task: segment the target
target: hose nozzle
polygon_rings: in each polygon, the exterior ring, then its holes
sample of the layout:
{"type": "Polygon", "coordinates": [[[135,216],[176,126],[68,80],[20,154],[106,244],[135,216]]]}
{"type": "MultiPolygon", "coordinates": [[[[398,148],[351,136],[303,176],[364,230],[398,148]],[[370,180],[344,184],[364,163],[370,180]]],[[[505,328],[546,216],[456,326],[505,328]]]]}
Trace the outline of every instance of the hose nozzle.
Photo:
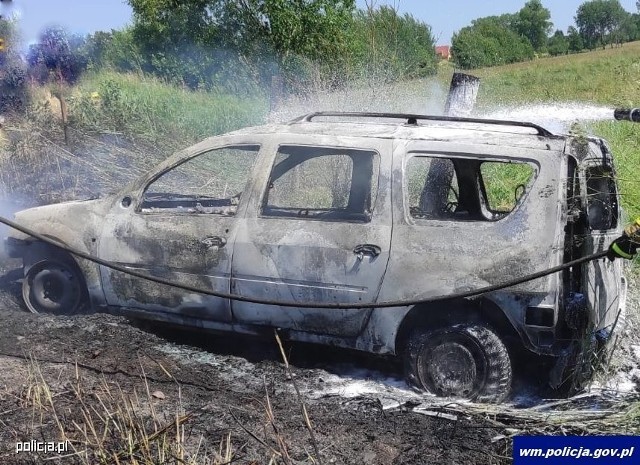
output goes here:
{"type": "Polygon", "coordinates": [[[632,109],[614,109],[614,118],[617,120],[623,120],[635,122],[640,122],[640,109],[636,108],[632,109]]]}

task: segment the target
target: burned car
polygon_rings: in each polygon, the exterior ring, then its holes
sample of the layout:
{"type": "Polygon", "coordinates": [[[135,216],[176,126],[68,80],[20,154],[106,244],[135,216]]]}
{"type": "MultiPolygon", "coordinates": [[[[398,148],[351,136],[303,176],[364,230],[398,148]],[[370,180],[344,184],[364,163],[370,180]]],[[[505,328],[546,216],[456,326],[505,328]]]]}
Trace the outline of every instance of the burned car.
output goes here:
{"type": "Polygon", "coordinates": [[[71,202],[23,210],[15,215],[16,222],[58,242],[121,267],[119,271],[70,254],[21,232],[12,232],[6,243],[11,255],[24,261],[23,297],[30,311],[72,314],[90,309],[120,311],[130,316],[212,331],[260,334],[278,329],[288,339],[331,345],[404,358],[409,384],[436,394],[494,402],[503,400],[511,389],[513,360],[522,352],[551,356],[556,363],[549,376],[552,385],[560,386],[581,370],[583,356],[606,344],[625,304],[626,286],[619,261],[599,260],[473,298],[459,298],[459,294],[553,267],[605,249],[620,233],[620,213],[611,153],[603,139],[554,134],[532,123],[434,116],[324,112],[307,115],[288,123],[249,128],[205,140],[176,154],[116,194],[96,200],[71,202]],[[124,270],[165,278],[175,283],[220,292],[219,297],[145,280],[124,270]],[[359,308],[318,308],[327,303],[353,304],[359,308]],[[234,295],[256,299],[259,303],[235,300],[234,295]],[[385,307],[384,302],[407,302],[401,306],[385,307]]]}

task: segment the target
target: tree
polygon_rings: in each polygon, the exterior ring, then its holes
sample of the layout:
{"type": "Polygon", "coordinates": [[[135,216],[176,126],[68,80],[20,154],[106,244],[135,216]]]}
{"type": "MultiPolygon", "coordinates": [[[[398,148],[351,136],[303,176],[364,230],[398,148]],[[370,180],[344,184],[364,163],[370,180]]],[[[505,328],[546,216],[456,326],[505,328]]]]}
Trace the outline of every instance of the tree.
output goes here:
{"type": "Polygon", "coordinates": [[[15,22],[11,20],[0,18],[0,38],[2,41],[2,48],[0,51],[0,114],[10,111],[20,111],[24,109],[28,102],[28,92],[26,76],[26,72],[19,55],[19,48],[15,22]]]}
{"type": "Polygon", "coordinates": [[[556,30],[553,36],[549,38],[547,47],[550,55],[555,56],[560,55],[567,54],[569,50],[569,43],[562,30],[556,30]]]}
{"type": "Polygon", "coordinates": [[[573,26],[569,26],[568,30],[567,39],[570,52],[574,52],[574,53],[582,51],[584,49],[584,45],[582,37],[579,31],[573,26]]]}
{"type": "Polygon", "coordinates": [[[534,50],[528,39],[520,36],[505,25],[508,17],[504,15],[481,18],[472,21],[472,25],[461,29],[458,33],[454,34],[452,40],[452,53],[455,63],[463,69],[467,69],[511,63],[533,58],[534,50]]]}
{"type": "Polygon", "coordinates": [[[75,82],[86,68],[87,63],[86,58],[81,52],[84,42],[84,38],[77,36],[69,36],[63,29],[56,27],[46,29],[40,36],[38,43],[31,45],[27,55],[27,60],[30,76],[42,84],[47,83],[52,84],[52,93],[60,102],[62,120],[65,142],[68,143],[67,124],[67,109],[64,95],[66,90],[66,86],[75,82]]]}
{"type": "Polygon", "coordinates": [[[612,38],[612,42],[619,44],[636,40],[639,38],[638,22],[636,17],[637,15],[632,15],[625,11],[621,18],[620,22],[617,28],[613,30],[611,34],[612,38]]]}
{"type": "Polygon", "coordinates": [[[550,20],[551,16],[549,10],[543,6],[540,0],[529,0],[519,12],[515,16],[514,30],[521,35],[527,38],[536,51],[541,51],[546,47],[548,34],[551,30],[553,24],[550,20]]]}
{"type": "Polygon", "coordinates": [[[91,35],[87,36],[84,47],[84,52],[88,60],[89,66],[96,68],[110,68],[125,72],[142,70],[142,64],[146,63],[139,45],[134,38],[132,27],[126,27],[120,30],[113,30],[109,32],[98,31],[91,35]]]}
{"type": "Polygon", "coordinates": [[[70,36],[61,28],[53,27],[47,29],[41,34],[37,43],[30,46],[27,56],[27,62],[29,67],[30,75],[40,82],[56,81],[71,84],[75,82],[86,67],[86,59],[80,51],[84,43],[84,39],[79,36],[70,36]]]}
{"type": "Polygon", "coordinates": [[[346,39],[355,6],[355,0],[128,0],[134,11],[133,35],[145,59],[142,68],[175,80],[176,76],[190,87],[215,85],[222,74],[228,73],[231,81],[238,81],[238,67],[251,66],[264,81],[269,79],[275,68],[303,62],[296,57],[325,63],[330,68],[345,57],[348,43],[346,39]]]}
{"type": "Polygon", "coordinates": [[[584,3],[579,6],[576,14],[575,20],[586,47],[593,49],[598,45],[604,46],[608,43],[612,43],[615,37],[611,34],[619,28],[627,13],[620,4],[618,0],[592,0],[584,3]]]}
{"type": "Polygon", "coordinates": [[[385,80],[392,80],[405,77],[427,76],[436,72],[435,40],[429,26],[408,14],[402,16],[398,15],[395,9],[387,6],[382,6],[376,9],[358,10],[354,16],[352,28],[349,39],[349,58],[350,72],[356,75],[385,80]]]}

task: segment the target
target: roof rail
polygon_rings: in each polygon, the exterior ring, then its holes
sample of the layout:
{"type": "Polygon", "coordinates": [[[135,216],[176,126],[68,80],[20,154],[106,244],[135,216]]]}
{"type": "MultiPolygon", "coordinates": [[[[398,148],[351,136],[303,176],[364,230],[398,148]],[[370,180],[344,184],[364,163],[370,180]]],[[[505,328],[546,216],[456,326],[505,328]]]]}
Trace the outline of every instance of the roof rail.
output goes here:
{"type": "Polygon", "coordinates": [[[397,113],[359,112],[344,112],[320,111],[301,116],[291,121],[291,123],[310,122],[317,117],[338,117],[375,118],[382,118],[403,119],[407,120],[407,124],[417,124],[417,120],[433,121],[456,122],[463,122],[493,125],[510,126],[531,128],[536,130],[538,135],[547,137],[555,135],[543,127],[533,123],[514,121],[477,118],[447,116],[425,115],[397,113]]]}

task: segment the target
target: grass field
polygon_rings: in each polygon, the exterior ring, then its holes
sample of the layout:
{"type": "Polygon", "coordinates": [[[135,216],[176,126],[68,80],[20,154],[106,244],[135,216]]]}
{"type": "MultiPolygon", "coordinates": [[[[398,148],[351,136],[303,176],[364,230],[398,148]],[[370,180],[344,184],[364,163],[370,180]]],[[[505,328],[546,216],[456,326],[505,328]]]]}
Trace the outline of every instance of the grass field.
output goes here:
{"type": "Polygon", "coordinates": [[[241,97],[225,94],[201,91],[193,91],[168,85],[152,77],[133,75],[125,75],[113,72],[89,73],[83,77],[79,84],[71,90],[69,100],[72,123],[85,128],[101,131],[106,130],[117,131],[151,140],[171,140],[180,144],[191,143],[209,136],[260,123],[264,120],[268,107],[267,99],[262,95],[251,97],[241,97]]]}
{"type": "Polygon", "coordinates": [[[532,61],[497,67],[476,70],[471,73],[481,78],[482,82],[478,105],[494,104],[497,98],[502,103],[509,103],[561,101],[573,101],[588,102],[612,106],[630,106],[637,105],[640,98],[640,42],[631,42],[620,47],[563,56],[543,58],[532,61]]]}

